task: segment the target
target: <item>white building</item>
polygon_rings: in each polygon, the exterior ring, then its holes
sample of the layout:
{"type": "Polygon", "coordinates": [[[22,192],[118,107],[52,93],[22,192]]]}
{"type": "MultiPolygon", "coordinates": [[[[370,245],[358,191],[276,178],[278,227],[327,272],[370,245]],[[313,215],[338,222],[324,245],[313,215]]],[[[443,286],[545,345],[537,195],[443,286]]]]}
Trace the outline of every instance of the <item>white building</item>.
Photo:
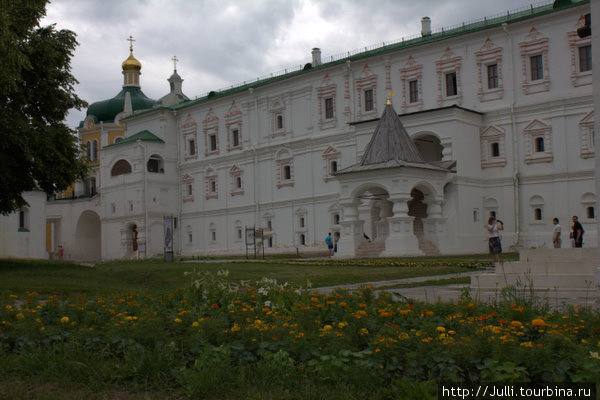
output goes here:
{"type": "Polygon", "coordinates": [[[163,217],[175,216],[174,252],[183,255],[245,253],[245,227],[264,227],[266,252],[322,251],[327,232],[340,233],[338,253],[342,256],[487,252],[487,218],[492,212],[504,221],[503,245],[505,249],[551,245],[552,217],[560,217],[565,245],[572,215],[578,215],[586,231],[585,243],[596,244],[595,143],[590,38],[580,39],[576,32],[590,11],[589,1],[559,1],[556,8],[549,4],[439,32],[431,32],[429,18],[424,18],[421,36],[347,56],[322,59],[320,49],[313,49],[312,62],[303,68],[189,101],[182,91],[182,78],[175,72],[169,79],[171,92],[158,101],[148,99],[140,90],[141,64],[131,55],[123,64],[124,88],[115,98],[92,104],[78,131],[93,170],[90,180],[62,198],[47,203],[46,215],[52,246],[64,245],[66,258],[88,259],[162,255],[164,248],[163,217]],[[399,114],[400,125],[391,117],[381,118],[386,108],[399,114]],[[388,146],[374,138],[375,131],[395,143],[388,146]],[[412,151],[402,140],[409,137],[419,151],[412,151]],[[365,150],[373,137],[372,152],[365,150]]]}

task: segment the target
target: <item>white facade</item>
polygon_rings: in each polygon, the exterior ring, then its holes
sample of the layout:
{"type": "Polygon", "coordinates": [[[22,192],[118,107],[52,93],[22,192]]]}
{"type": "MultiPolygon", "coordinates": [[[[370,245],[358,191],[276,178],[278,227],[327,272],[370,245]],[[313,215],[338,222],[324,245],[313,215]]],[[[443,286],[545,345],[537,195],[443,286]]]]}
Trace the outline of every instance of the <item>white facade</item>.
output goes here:
{"type": "Polygon", "coordinates": [[[4,216],[0,215],[0,258],[46,258],[50,256],[45,251],[46,238],[47,234],[46,229],[46,194],[42,192],[32,191],[24,194],[23,196],[28,205],[17,212],[4,216]]]}
{"type": "Polygon", "coordinates": [[[89,199],[51,201],[48,205],[47,221],[55,221],[66,255],[75,258],[120,258],[163,253],[163,216],[176,216],[175,253],[185,255],[245,253],[244,228],[254,226],[266,229],[266,252],[322,251],[327,232],[340,232],[339,255],[360,256],[365,234],[382,255],[436,253],[455,254],[487,251],[487,217],[493,212],[504,221],[503,248],[551,247],[552,217],[559,217],[564,232],[569,230],[571,215],[578,215],[586,231],[585,243],[596,245],[595,142],[591,69],[584,64],[590,39],[579,39],[575,32],[591,9],[588,2],[553,10],[551,5],[535,9],[530,15],[511,19],[505,25],[490,19],[489,27],[467,26],[464,32],[437,34],[355,55],[347,59],[321,63],[311,68],[193,100],[134,113],[123,120],[126,139],[145,131],[160,140],[144,138],[103,147],[100,151],[98,194],[89,199]],[[407,131],[427,161],[453,166],[455,172],[438,176],[416,169],[373,170],[345,177],[334,172],[358,164],[383,112],[389,92],[395,93],[391,100],[407,131]],[[122,159],[132,167],[130,172],[114,174],[114,167],[122,159]],[[133,238],[136,233],[139,249],[134,251],[133,238]]]}

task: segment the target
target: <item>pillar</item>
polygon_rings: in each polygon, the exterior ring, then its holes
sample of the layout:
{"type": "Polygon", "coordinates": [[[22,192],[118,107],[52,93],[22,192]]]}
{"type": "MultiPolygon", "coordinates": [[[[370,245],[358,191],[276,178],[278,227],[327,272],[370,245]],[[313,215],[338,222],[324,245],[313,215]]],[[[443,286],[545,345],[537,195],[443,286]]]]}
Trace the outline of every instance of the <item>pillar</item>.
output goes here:
{"type": "Polygon", "coordinates": [[[393,203],[392,209],[393,215],[387,218],[388,224],[388,235],[385,241],[385,249],[382,256],[420,255],[423,254],[419,248],[418,240],[413,231],[413,223],[414,217],[408,215],[408,206],[407,202],[412,198],[408,195],[388,199],[393,203]]]}
{"type": "Polygon", "coordinates": [[[338,247],[337,256],[342,257],[354,257],[356,254],[356,249],[362,237],[363,227],[364,222],[358,218],[358,203],[342,203],[342,218],[340,222],[341,229],[340,234],[340,238],[338,242],[338,247]]]}

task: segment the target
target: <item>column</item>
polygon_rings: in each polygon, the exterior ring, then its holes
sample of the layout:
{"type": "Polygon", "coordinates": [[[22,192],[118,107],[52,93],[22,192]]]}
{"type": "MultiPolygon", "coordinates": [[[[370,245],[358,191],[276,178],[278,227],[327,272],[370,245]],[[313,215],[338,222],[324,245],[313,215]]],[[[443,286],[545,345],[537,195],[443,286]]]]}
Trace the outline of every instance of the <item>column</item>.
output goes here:
{"type": "Polygon", "coordinates": [[[385,242],[385,249],[381,256],[421,255],[423,254],[419,248],[418,240],[413,231],[413,223],[414,217],[408,215],[408,206],[407,202],[411,199],[410,194],[405,195],[388,199],[393,203],[392,211],[393,215],[388,218],[389,225],[388,232],[388,236],[385,242]]]}
{"type": "Polygon", "coordinates": [[[356,249],[362,237],[363,227],[364,222],[358,218],[358,203],[342,203],[342,218],[340,222],[341,229],[340,236],[338,243],[338,247],[337,256],[342,257],[354,257],[356,253],[356,249]]]}

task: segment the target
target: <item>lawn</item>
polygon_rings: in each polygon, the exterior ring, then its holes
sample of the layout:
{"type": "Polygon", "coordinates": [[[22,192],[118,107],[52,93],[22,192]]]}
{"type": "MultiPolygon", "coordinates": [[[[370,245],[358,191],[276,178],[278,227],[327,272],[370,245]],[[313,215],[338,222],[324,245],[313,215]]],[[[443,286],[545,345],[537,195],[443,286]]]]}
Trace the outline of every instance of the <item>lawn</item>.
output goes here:
{"type": "MultiPolygon", "coordinates": [[[[520,298],[486,305],[465,297],[453,303],[399,302],[385,293],[377,298],[369,287],[353,292],[339,290],[326,296],[292,283],[310,280],[325,285],[333,279],[377,280],[395,274],[393,278],[458,267],[442,266],[443,260],[421,260],[422,267],[414,267],[409,260],[400,265],[364,266],[371,261],[348,262],[344,265],[305,265],[305,261],[272,260],[268,263],[166,263],[154,261],[107,263],[92,268],[66,263],[30,261],[0,261],[0,399],[85,400],[116,399],[130,400],[161,399],[436,399],[438,382],[473,384],[484,382],[515,382],[590,383],[600,382],[600,315],[597,310],[572,308],[556,310],[520,298]],[[230,273],[215,272],[226,267],[230,273]]],[[[465,259],[453,259],[464,267],[465,259]]]]}
{"type": "MultiPolygon", "coordinates": [[[[138,292],[176,289],[189,286],[189,280],[183,273],[194,270],[215,273],[220,270],[228,270],[232,280],[258,280],[264,277],[268,277],[300,286],[307,286],[308,280],[313,287],[427,276],[441,275],[472,270],[489,264],[489,256],[476,255],[451,257],[356,260],[316,260],[294,259],[240,260],[211,260],[207,262],[196,260],[168,263],[157,259],[147,260],[123,261],[100,263],[92,267],[61,261],[0,260],[0,294],[22,293],[28,290],[56,294],[80,293],[93,294],[138,292]]],[[[506,256],[515,258],[515,254],[506,256]]]]}

